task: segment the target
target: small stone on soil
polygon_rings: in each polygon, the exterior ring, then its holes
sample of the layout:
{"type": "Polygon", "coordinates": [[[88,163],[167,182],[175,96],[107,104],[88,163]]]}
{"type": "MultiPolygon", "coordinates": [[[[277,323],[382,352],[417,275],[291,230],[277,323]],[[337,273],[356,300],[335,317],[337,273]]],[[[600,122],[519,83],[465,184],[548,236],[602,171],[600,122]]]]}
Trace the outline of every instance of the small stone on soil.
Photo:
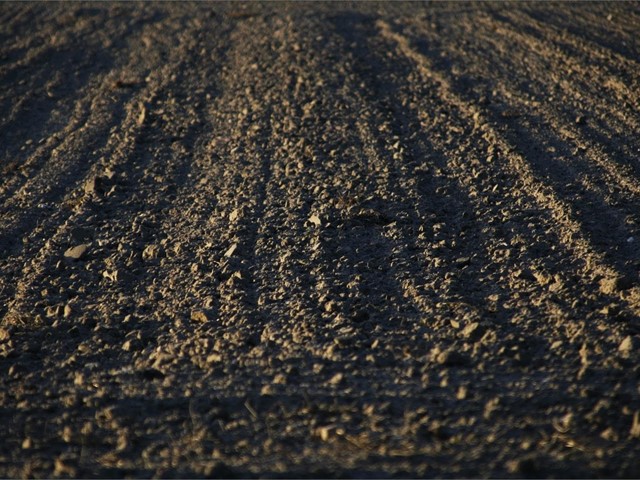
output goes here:
{"type": "Polygon", "coordinates": [[[313,214],[308,219],[309,222],[314,224],[318,226],[320,226],[322,222],[318,215],[313,214]]]}
{"type": "Polygon", "coordinates": [[[231,257],[236,250],[238,246],[238,244],[234,244],[225,252],[224,256],[228,258],[231,257]]]}
{"type": "Polygon", "coordinates": [[[80,260],[86,253],[88,249],[88,244],[83,244],[67,249],[64,254],[64,257],[71,260],[80,260]]]}
{"type": "Polygon", "coordinates": [[[623,357],[627,358],[633,354],[633,352],[638,351],[638,340],[634,337],[629,335],[619,344],[618,350],[623,357]]]}
{"type": "Polygon", "coordinates": [[[611,294],[629,289],[634,285],[630,278],[623,276],[618,276],[611,278],[607,278],[600,281],[600,288],[603,293],[607,294],[611,294]]]}
{"type": "Polygon", "coordinates": [[[462,337],[468,340],[472,341],[476,341],[480,339],[484,334],[484,329],[478,322],[474,322],[467,325],[461,332],[462,337]]]}
{"type": "Polygon", "coordinates": [[[209,317],[208,317],[207,313],[202,310],[193,310],[190,317],[192,321],[204,323],[209,321],[209,317]]]}

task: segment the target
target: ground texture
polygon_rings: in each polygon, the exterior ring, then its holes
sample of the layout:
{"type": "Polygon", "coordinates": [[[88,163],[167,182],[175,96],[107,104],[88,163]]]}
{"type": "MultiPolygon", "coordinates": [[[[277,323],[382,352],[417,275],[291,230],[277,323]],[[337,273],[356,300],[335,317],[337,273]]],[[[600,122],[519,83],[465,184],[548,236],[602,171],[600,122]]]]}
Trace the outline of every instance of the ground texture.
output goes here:
{"type": "Polygon", "coordinates": [[[0,477],[351,476],[640,477],[640,3],[253,4],[113,3],[0,4],[0,477]]]}

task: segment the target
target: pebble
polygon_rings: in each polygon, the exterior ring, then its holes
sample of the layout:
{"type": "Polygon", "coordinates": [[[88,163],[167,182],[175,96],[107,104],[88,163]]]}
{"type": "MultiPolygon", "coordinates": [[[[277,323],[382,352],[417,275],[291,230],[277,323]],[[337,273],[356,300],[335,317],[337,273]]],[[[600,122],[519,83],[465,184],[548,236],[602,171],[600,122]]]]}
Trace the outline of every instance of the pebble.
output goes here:
{"type": "Polygon", "coordinates": [[[0,341],[6,341],[10,339],[11,335],[9,330],[5,328],[0,328],[0,341]]]}
{"type": "Polygon", "coordinates": [[[96,194],[100,195],[104,193],[104,182],[103,178],[99,176],[96,176],[91,178],[85,183],[84,187],[84,191],[86,195],[96,194]]]}
{"type": "Polygon", "coordinates": [[[639,341],[633,336],[629,335],[623,339],[618,348],[618,350],[623,357],[626,358],[630,357],[634,351],[638,350],[638,345],[639,341]]]}
{"type": "Polygon", "coordinates": [[[633,282],[628,277],[622,276],[619,276],[611,278],[606,278],[600,281],[600,288],[603,294],[611,294],[629,289],[633,286],[633,282]]]}
{"type": "Polygon", "coordinates": [[[321,226],[322,223],[321,220],[319,216],[315,214],[312,214],[308,219],[309,222],[314,224],[317,226],[321,226]]]}
{"type": "Polygon", "coordinates": [[[64,257],[71,260],[78,260],[82,259],[85,255],[88,249],[89,245],[87,244],[81,244],[70,248],[65,251],[64,257]]]}
{"type": "Polygon", "coordinates": [[[193,310],[190,317],[192,321],[198,322],[205,323],[209,321],[209,318],[207,314],[202,310],[193,310]]]}
{"type": "Polygon", "coordinates": [[[632,425],[629,433],[632,438],[640,438],[640,411],[636,411],[633,416],[632,425]]]}
{"type": "Polygon", "coordinates": [[[237,242],[236,244],[234,244],[225,252],[224,256],[228,258],[231,257],[236,250],[238,246],[237,242]]]}
{"type": "Polygon", "coordinates": [[[157,259],[159,255],[160,249],[161,248],[157,245],[153,244],[146,246],[142,253],[142,256],[143,260],[150,260],[157,259]]]}
{"type": "Polygon", "coordinates": [[[483,336],[485,332],[483,327],[477,322],[472,322],[465,327],[461,332],[462,337],[468,340],[473,341],[477,341],[483,336]]]}

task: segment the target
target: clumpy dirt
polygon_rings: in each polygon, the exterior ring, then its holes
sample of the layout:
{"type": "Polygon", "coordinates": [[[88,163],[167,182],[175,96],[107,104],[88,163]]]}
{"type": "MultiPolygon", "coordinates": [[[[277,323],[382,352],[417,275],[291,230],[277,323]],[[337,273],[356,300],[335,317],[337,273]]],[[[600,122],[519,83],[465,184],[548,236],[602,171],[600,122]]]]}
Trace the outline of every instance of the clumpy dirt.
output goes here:
{"type": "Polygon", "coordinates": [[[346,3],[1,3],[0,13],[0,477],[640,477],[640,3],[346,3]]]}

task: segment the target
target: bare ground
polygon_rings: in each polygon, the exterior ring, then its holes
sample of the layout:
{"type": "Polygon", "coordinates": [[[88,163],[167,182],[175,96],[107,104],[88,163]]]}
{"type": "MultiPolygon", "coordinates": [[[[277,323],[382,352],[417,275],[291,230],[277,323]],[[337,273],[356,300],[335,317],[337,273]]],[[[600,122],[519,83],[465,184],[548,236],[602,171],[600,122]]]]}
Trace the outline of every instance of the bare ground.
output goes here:
{"type": "Polygon", "coordinates": [[[389,477],[640,477],[640,115],[640,3],[258,4],[0,3],[0,477],[296,476],[389,477]]]}

